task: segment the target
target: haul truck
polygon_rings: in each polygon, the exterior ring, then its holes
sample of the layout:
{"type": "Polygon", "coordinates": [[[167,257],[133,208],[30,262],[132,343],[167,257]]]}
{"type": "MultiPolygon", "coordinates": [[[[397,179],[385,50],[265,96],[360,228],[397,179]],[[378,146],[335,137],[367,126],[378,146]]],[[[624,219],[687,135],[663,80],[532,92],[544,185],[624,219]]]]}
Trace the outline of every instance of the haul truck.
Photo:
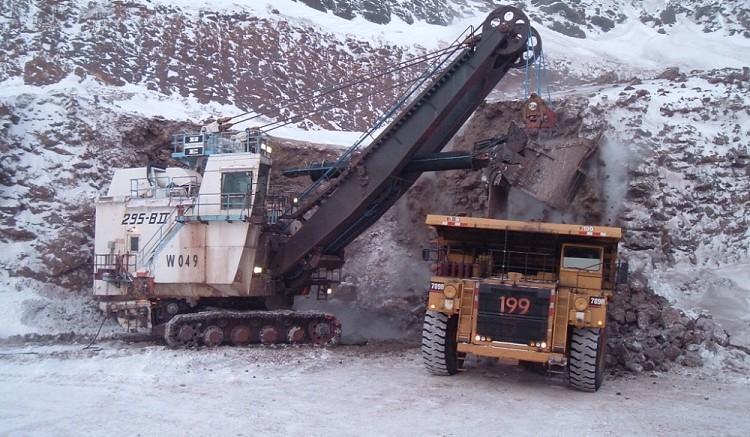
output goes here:
{"type": "Polygon", "coordinates": [[[427,310],[424,323],[422,350],[424,364],[431,373],[438,375],[453,375],[459,371],[467,354],[516,361],[536,362],[546,365],[550,373],[565,376],[571,388],[594,393],[602,385],[605,362],[607,305],[618,283],[624,281],[625,267],[618,268],[618,245],[622,229],[611,227],[512,221],[454,216],[428,215],[425,222],[437,232],[435,244],[422,255],[433,263],[427,310]]]}

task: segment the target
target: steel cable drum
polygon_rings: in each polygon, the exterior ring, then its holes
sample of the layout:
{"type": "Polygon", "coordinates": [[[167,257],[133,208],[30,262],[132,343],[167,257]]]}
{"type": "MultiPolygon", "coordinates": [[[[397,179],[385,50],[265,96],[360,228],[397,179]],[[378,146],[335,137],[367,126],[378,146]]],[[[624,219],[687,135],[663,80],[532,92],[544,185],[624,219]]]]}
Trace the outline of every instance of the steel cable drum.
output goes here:
{"type": "Polygon", "coordinates": [[[526,44],[526,48],[516,62],[511,65],[511,68],[527,68],[538,59],[542,56],[542,48],[541,37],[538,31],[534,27],[529,27],[530,31],[526,44]]]}
{"type": "Polygon", "coordinates": [[[531,28],[528,17],[518,8],[510,6],[506,6],[497,9],[489,14],[483,25],[482,35],[485,36],[494,31],[498,31],[508,35],[503,43],[498,46],[496,54],[507,55],[519,52],[523,49],[526,44],[529,34],[531,28]]]}

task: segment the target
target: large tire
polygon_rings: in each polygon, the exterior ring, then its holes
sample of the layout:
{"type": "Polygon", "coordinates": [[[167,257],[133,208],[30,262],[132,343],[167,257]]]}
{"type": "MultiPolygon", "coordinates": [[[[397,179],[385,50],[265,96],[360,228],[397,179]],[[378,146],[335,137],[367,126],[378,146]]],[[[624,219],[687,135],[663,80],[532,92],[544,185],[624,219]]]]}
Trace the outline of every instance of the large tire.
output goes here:
{"type": "Polygon", "coordinates": [[[457,331],[458,320],[458,316],[450,317],[440,312],[426,311],[423,329],[422,348],[423,361],[428,371],[435,375],[452,375],[458,372],[459,366],[459,357],[457,351],[456,335],[457,331]]]}
{"type": "Polygon", "coordinates": [[[568,362],[568,370],[569,384],[572,389],[587,392],[595,392],[601,387],[604,377],[606,337],[603,329],[592,329],[574,328],[572,332],[570,347],[570,354],[568,362]]]}

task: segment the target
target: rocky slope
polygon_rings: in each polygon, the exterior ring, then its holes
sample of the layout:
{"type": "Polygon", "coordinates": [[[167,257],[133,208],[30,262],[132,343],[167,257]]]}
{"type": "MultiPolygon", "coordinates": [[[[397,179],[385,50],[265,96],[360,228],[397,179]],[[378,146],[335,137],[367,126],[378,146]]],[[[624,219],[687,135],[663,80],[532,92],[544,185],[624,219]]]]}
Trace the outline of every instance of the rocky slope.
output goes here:
{"type": "MultiPolygon", "coordinates": [[[[301,126],[314,124],[333,129],[363,128],[354,121],[369,116],[394,98],[399,89],[358,100],[333,110],[325,117],[303,115],[317,108],[330,106],[357,93],[368,94],[374,89],[372,84],[364,83],[348,89],[345,93],[334,92],[310,102],[305,91],[337,87],[342,79],[380,68],[407,56],[409,48],[385,42],[360,40],[353,37],[334,33],[306,21],[292,21],[276,8],[269,6],[261,19],[250,11],[182,10],[179,5],[145,2],[56,2],[6,1],[0,43],[4,58],[0,70],[0,82],[19,77],[24,84],[39,86],[54,84],[73,74],[81,79],[90,77],[110,86],[137,84],[162,94],[191,97],[202,103],[213,102],[233,105],[240,109],[282,118],[291,118],[301,126]],[[280,108],[278,103],[297,98],[296,104],[280,108]],[[327,117],[336,119],[335,123],[328,122],[327,117]]],[[[392,87],[396,78],[389,78],[383,86],[392,87]]]]}
{"type": "Polygon", "coordinates": [[[400,20],[408,24],[413,24],[417,21],[423,21],[430,24],[443,25],[450,25],[454,19],[467,15],[472,15],[477,10],[489,10],[493,7],[491,1],[473,0],[456,1],[446,0],[408,1],[391,0],[383,1],[361,0],[299,0],[299,2],[311,8],[324,12],[329,12],[338,17],[348,20],[352,20],[358,17],[377,24],[387,24],[395,20],[400,20]]]}
{"type": "MultiPolygon", "coordinates": [[[[648,2],[637,1],[621,2],[602,0],[589,0],[570,2],[555,0],[533,0],[516,4],[547,28],[572,37],[585,38],[589,34],[608,32],[628,21],[633,9],[638,10],[637,19],[657,29],[661,33],[666,33],[681,20],[686,19],[699,24],[707,32],[722,30],[730,35],[741,34],[750,38],[750,16],[746,7],[740,2],[718,2],[707,0],[648,2]]],[[[376,1],[362,0],[295,0],[317,10],[330,13],[348,20],[361,17],[374,23],[385,24],[397,19],[412,25],[416,20],[433,24],[446,25],[465,15],[473,15],[476,10],[488,11],[500,4],[509,4],[513,2],[457,0],[432,0],[426,1],[400,0],[376,1]]]]}
{"type": "MultiPolygon", "coordinates": [[[[387,1],[349,0],[307,0],[258,3],[241,7],[219,3],[212,9],[188,2],[134,0],[58,1],[3,0],[0,15],[0,82],[18,79],[21,83],[38,86],[54,84],[72,75],[81,78],[93,78],[113,87],[136,84],[165,95],[191,97],[201,103],[214,102],[230,104],[244,111],[287,119],[303,127],[320,126],[326,128],[364,130],[384,106],[404,88],[397,85],[421,71],[422,66],[387,77],[382,84],[364,83],[311,100],[305,91],[338,87],[343,79],[381,69],[427,50],[417,41],[404,41],[391,31],[359,25],[373,33],[372,38],[360,39],[353,30],[341,32],[342,23],[363,18],[367,24],[399,21],[411,25],[464,23],[478,25],[480,17],[495,7],[496,2],[476,0],[387,1]],[[300,18],[298,9],[309,9],[311,19],[300,18]],[[390,88],[386,92],[370,96],[375,88],[390,88]],[[333,19],[322,20],[328,16],[314,13],[318,11],[330,13],[333,19]],[[336,108],[322,113],[309,113],[332,106],[336,108]],[[343,106],[338,104],[341,98],[352,101],[343,106]]],[[[552,31],[578,38],[629,28],[636,19],[667,34],[683,23],[696,23],[705,31],[750,37],[750,18],[742,0],[718,3],[706,0],[656,2],[593,0],[572,3],[549,0],[534,0],[521,5],[530,17],[552,31]]],[[[442,35],[425,39],[433,46],[442,35]]],[[[425,28],[425,34],[435,33],[435,28],[425,28]]],[[[444,46],[456,35],[448,34],[444,46]]],[[[568,80],[576,72],[567,71],[568,80]]]]}

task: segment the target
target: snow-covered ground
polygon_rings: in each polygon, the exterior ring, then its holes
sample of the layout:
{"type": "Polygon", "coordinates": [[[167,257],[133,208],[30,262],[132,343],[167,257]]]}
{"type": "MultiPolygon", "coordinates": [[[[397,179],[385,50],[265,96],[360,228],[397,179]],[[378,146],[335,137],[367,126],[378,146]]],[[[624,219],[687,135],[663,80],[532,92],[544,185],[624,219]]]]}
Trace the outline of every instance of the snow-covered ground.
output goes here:
{"type": "Polygon", "coordinates": [[[716,268],[703,267],[699,268],[689,265],[681,265],[654,273],[655,290],[693,315],[704,313],[710,314],[731,336],[730,341],[733,345],[750,346],[750,259],[746,258],[734,263],[721,265],[716,268]]]}
{"type": "Polygon", "coordinates": [[[17,436],[58,435],[142,435],[175,436],[194,435],[373,436],[560,435],[580,437],[610,435],[701,435],[746,436],[750,428],[747,406],[750,402],[750,381],[745,377],[720,378],[685,368],[668,374],[608,376],[598,394],[574,392],[540,374],[514,366],[502,366],[491,360],[467,360],[466,371],[452,377],[435,377],[424,371],[418,349],[390,345],[352,346],[329,349],[302,347],[234,349],[230,348],[177,351],[158,346],[104,343],[101,350],[84,350],[82,345],[0,347],[0,434],[17,436]]]}

